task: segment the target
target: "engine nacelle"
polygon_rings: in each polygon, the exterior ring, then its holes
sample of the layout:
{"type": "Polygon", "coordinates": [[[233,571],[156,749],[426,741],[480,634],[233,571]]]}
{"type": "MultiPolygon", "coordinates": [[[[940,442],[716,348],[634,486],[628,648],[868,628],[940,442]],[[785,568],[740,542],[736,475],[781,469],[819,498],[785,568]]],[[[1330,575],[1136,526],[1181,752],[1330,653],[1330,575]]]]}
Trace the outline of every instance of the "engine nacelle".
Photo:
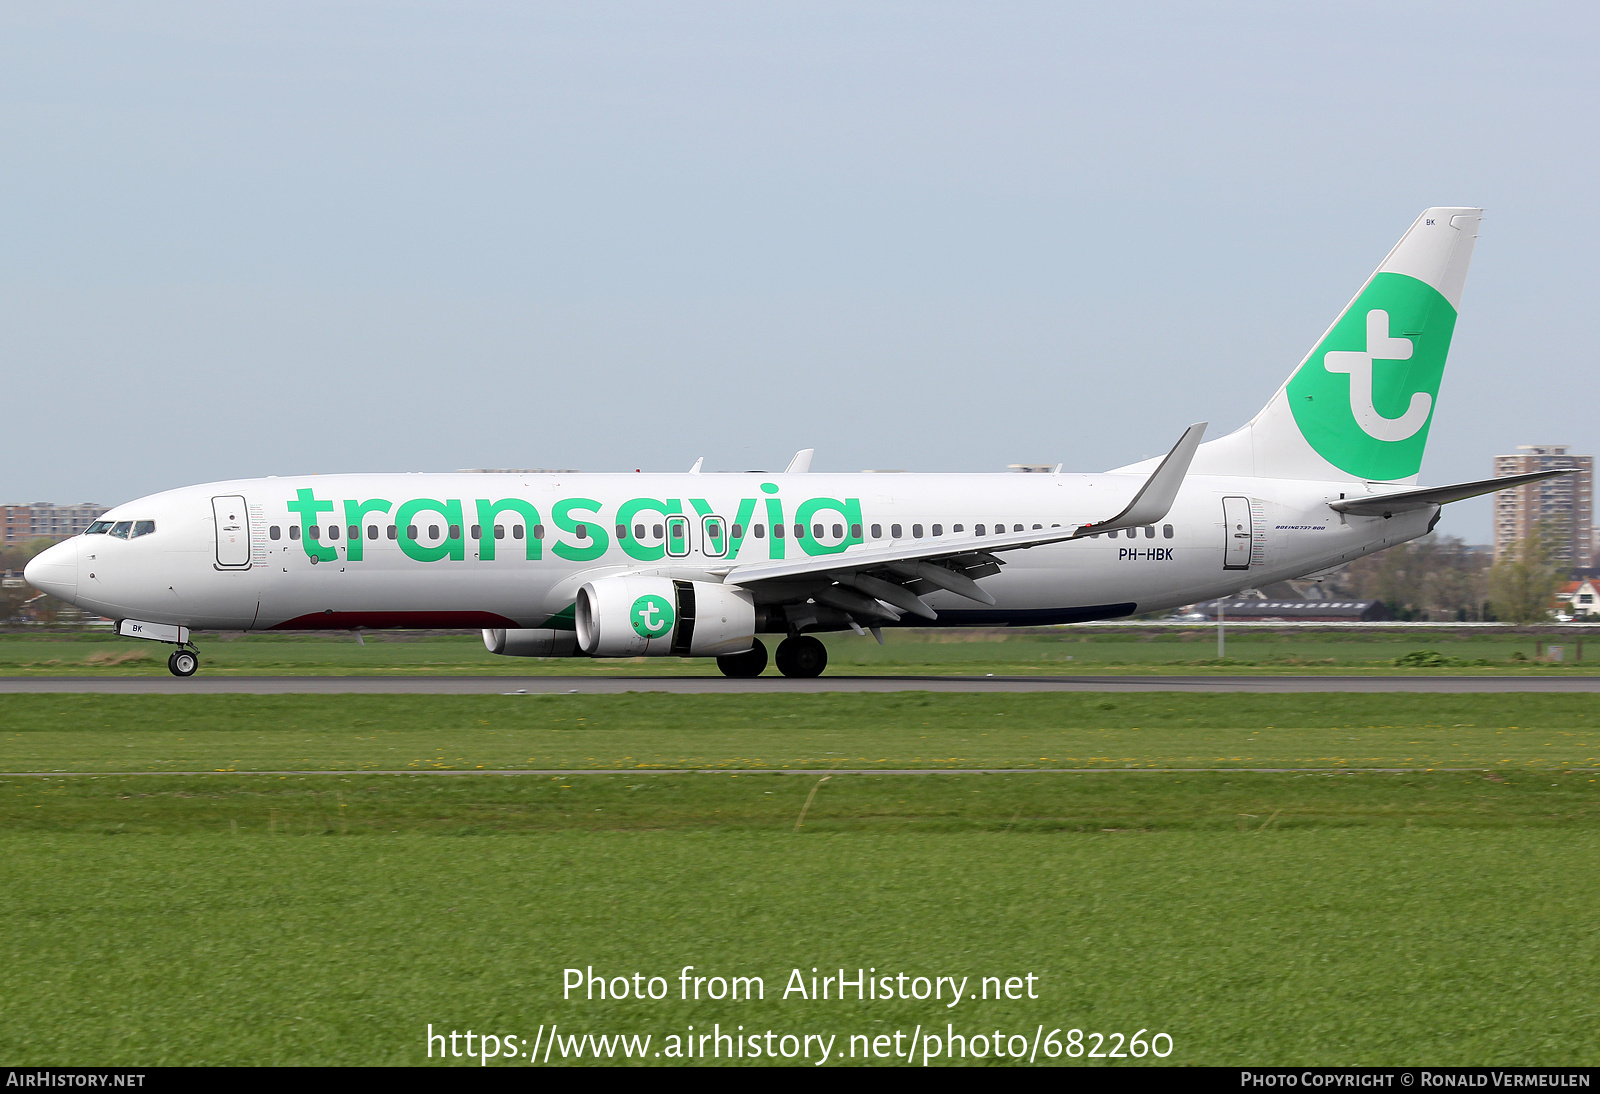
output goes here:
{"type": "Polygon", "coordinates": [[[576,596],[575,615],[577,647],[585,654],[598,657],[661,656],[719,656],[745,652],[754,647],[756,614],[752,595],[738,586],[654,577],[611,577],[584,584],[576,596]]]}
{"type": "Polygon", "coordinates": [[[539,629],[483,629],[484,646],[493,654],[529,657],[564,657],[575,656],[577,652],[577,642],[575,632],[567,630],[539,629]]]}

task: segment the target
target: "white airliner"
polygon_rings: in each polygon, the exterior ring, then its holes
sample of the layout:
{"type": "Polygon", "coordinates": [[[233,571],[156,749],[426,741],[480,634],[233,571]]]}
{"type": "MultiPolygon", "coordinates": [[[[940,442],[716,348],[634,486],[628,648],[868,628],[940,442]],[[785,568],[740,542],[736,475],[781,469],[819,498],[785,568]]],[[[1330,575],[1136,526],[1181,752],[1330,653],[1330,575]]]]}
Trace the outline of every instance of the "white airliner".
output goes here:
{"type": "Polygon", "coordinates": [[[761,634],[782,635],[774,659],[785,676],[817,676],[826,666],[826,649],[813,633],[848,630],[880,637],[881,626],[1041,625],[1125,617],[1328,570],[1430,531],[1445,503],[1545,478],[1546,472],[1420,490],[1415,487],[1480,217],[1478,208],[1433,208],[1414,223],[1265,408],[1241,429],[1202,445],[1203,424],[1190,426],[1166,457],[1097,474],[809,474],[809,449],[780,473],[611,474],[544,473],[358,474],[225,481],[163,492],[118,506],[77,537],[47,549],[25,568],[31,585],[116,621],[119,634],[173,644],[170,671],[189,677],[199,665],[189,631],[481,627],[489,652],[514,656],[713,657],[727,676],[756,676],[768,664],[761,634]]]}

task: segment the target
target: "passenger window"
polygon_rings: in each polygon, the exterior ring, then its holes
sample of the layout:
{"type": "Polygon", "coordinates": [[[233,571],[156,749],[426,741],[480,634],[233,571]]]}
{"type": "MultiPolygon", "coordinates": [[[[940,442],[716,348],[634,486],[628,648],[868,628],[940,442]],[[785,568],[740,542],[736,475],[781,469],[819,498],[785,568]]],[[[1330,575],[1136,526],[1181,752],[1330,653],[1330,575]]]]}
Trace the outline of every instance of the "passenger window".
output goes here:
{"type": "Polygon", "coordinates": [[[1154,526],[1144,526],[1144,532],[1145,538],[1155,538],[1155,530],[1154,526]]]}
{"type": "Polygon", "coordinates": [[[138,538],[142,536],[151,534],[155,532],[156,526],[154,521],[136,521],[130,538],[138,538]]]}
{"type": "Polygon", "coordinates": [[[418,537],[418,529],[416,525],[412,524],[407,526],[406,531],[407,538],[414,542],[418,537]]]}
{"type": "Polygon", "coordinates": [[[1041,530],[1043,525],[1039,524],[1033,524],[1032,527],[1033,530],[1041,530]]]}
{"type": "Polygon", "coordinates": [[[800,524],[794,524],[794,535],[797,540],[803,539],[805,535],[805,526],[800,524]]]}
{"type": "Polygon", "coordinates": [[[722,532],[720,524],[714,521],[707,524],[706,529],[708,536],[713,539],[721,541],[722,536],[722,532]]]}
{"type": "Polygon", "coordinates": [[[978,536],[982,536],[986,535],[986,526],[983,524],[978,524],[974,526],[974,534],[978,536]]]}
{"type": "Polygon", "coordinates": [[[871,526],[871,534],[873,539],[878,539],[882,538],[882,526],[879,524],[875,524],[871,526]]]}
{"type": "Polygon", "coordinates": [[[736,539],[742,539],[744,535],[744,529],[742,525],[735,523],[731,529],[731,538],[736,539]]]}
{"type": "Polygon", "coordinates": [[[932,535],[936,537],[943,535],[943,526],[940,524],[934,524],[932,527],[932,535]]]}
{"type": "Polygon", "coordinates": [[[93,522],[83,533],[87,535],[106,534],[112,526],[113,522],[101,520],[93,522]]]}
{"type": "Polygon", "coordinates": [[[338,525],[330,525],[328,528],[328,536],[330,540],[336,540],[340,538],[340,530],[338,525]]]}
{"type": "Polygon", "coordinates": [[[859,524],[851,524],[851,538],[855,540],[860,540],[862,537],[862,526],[859,524]]]}
{"type": "Polygon", "coordinates": [[[615,533],[616,537],[619,542],[627,539],[627,526],[625,525],[619,524],[615,526],[615,533]]]}
{"type": "Polygon", "coordinates": [[[757,524],[752,527],[754,538],[760,539],[764,538],[765,530],[765,525],[757,524]]]}
{"type": "Polygon", "coordinates": [[[898,539],[902,537],[902,525],[898,524],[891,525],[891,539],[898,539]]]}
{"type": "Polygon", "coordinates": [[[1022,524],[1014,524],[1013,527],[1013,532],[1023,532],[1025,529],[1022,524]]]}
{"type": "Polygon", "coordinates": [[[440,530],[439,526],[434,525],[429,527],[429,538],[435,540],[440,539],[440,530]]]}
{"type": "Polygon", "coordinates": [[[1169,539],[1174,538],[1174,529],[1172,525],[1168,524],[1163,525],[1163,537],[1169,539]]]}
{"type": "Polygon", "coordinates": [[[269,527],[269,538],[274,541],[281,539],[281,533],[280,526],[273,525],[269,527]]]}
{"type": "Polygon", "coordinates": [[[586,524],[578,524],[574,531],[575,538],[581,539],[588,539],[588,529],[586,524]]]}
{"type": "Polygon", "coordinates": [[[924,534],[924,526],[920,524],[914,524],[912,527],[912,534],[913,538],[922,538],[924,534]]]}
{"type": "Polygon", "coordinates": [[[634,537],[638,540],[644,540],[646,532],[645,527],[642,523],[634,526],[634,537]]]}
{"type": "Polygon", "coordinates": [[[392,541],[397,539],[398,533],[397,526],[392,525],[387,526],[386,533],[388,539],[392,541]]]}
{"type": "Polygon", "coordinates": [[[361,530],[359,525],[350,525],[347,530],[347,538],[358,540],[361,538],[361,530]]]}
{"type": "Polygon", "coordinates": [[[683,536],[684,530],[682,525],[678,524],[674,524],[671,529],[671,538],[675,540],[681,539],[683,536]]]}
{"type": "Polygon", "coordinates": [[[367,538],[374,541],[378,538],[379,532],[378,526],[367,526],[367,538]]]}
{"type": "Polygon", "coordinates": [[[301,537],[301,530],[299,525],[291,525],[288,530],[289,532],[289,537],[291,541],[298,541],[301,537]]]}
{"type": "Polygon", "coordinates": [[[661,539],[664,535],[664,530],[663,525],[659,524],[652,525],[652,536],[656,539],[661,539]]]}
{"type": "Polygon", "coordinates": [[[320,527],[316,525],[311,525],[308,530],[311,540],[320,540],[321,536],[320,531],[320,527]]]}
{"type": "Polygon", "coordinates": [[[773,538],[778,539],[784,538],[785,530],[785,526],[781,524],[774,524],[772,527],[772,532],[773,538]]]}
{"type": "Polygon", "coordinates": [[[461,538],[461,530],[459,525],[450,525],[448,538],[452,540],[457,540],[461,538]]]}
{"type": "Polygon", "coordinates": [[[494,538],[498,540],[504,540],[506,532],[505,526],[500,526],[496,525],[494,529],[494,538]]]}
{"type": "Polygon", "coordinates": [[[964,530],[964,526],[961,524],[955,524],[952,528],[953,533],[960,533],[964,530]]]}
{"type": "Polygon", "coordinates": [[[481,532],[482,530],[480,525],[472,525],[470,531],[470,537],[475,540],[481,539],[481,532]]]}

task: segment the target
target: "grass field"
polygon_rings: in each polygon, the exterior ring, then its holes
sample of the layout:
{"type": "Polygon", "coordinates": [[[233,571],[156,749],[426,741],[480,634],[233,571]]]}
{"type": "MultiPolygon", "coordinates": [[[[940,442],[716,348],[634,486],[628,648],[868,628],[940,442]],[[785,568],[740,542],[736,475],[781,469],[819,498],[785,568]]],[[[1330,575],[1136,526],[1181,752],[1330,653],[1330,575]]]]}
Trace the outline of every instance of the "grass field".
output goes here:
{"type": "Polygon", "coordinates": [[[837,1036],[831,1062],[849,1063],[850,1037],[935,1030],[1030,1039],[1051,1029],[1171,1035],[1173,1064],[1594,1064],[1600,1055],[1600,937],[1593,920],[1600,833],[1595,701],[1584,696],[1222,695],[691,696],[639,695],[538,697],[0,696],[0,759],[7,770],[152,771],[237,767],[208,775],[3,776],[0,793],[0,1059],[16,1064],[427,1063],[426,1026],[518,1036],[651,1034],[650,1054],[694,1028],[837,1036]],[[938,1001],[780,998],[794,968],[933,976],[1036,976],[1038,998],[938,1001]],[[1047,766],[1086,773],[902,774],[652,773],[645,764],[836,767],[1047,766]],[[672,990],[661,1002],[562,999],[562,970],[592,966],[608,975],[661,975],[672,990]],[[683,965],[705,976],[761,976],[765,1000],[678,1000],[683,965]],[[1270,774],[1244,766],[1326,767],[1328,757],[1409,771],[1270,774]],[[590,768],[594,774],[508,776],[442,773],[477,766],[590,768]],[[1156,773],[1181,757],[1211,758],[1224,771],[1156,773]],[[328,774],[246,774],[298,765],[328,774]]]}
{"type": "Polygon", "coordinates": [[[166,696],[0,695],[0,771],[205,771],[370,769],[717,768],[1077,767],[1600,768],[1600,702],[1587,695],[1219,694],[951,694],[688,695],[638,693],[621,695],[431,696],[166,696]]]}
{"type": "MultiPolygon", "coordinates": [[[[852,635],[821,635],[829,648],[830,673],[875,675],[917,673],[964,675],[1097,674],[1314,674],[1461,675],[1586,674],[1600,670],[1600,647],[1580,661],[1581,640],[1571,635],[1541,637],[1508,633],[1231,630],[1225,659],[1217,659],[1213,629],[1149,632],[1065,628],[1046,632],[895,630],[886,633],[886,645],[852,635]],[[1541,643],[1562,645],[1565,659],[1559,663],[1537,660],[1541,643]]],[[[246,635],[198,634],[204,673],[211,675],[526,675],[673,676],[716,675],[713,662],[666,657],[611,660],[517,658],[490,656],[477,635],[370,634],[362,647],[349,635],[246,635]]],[[[90,631],[85,633],[0,635],[0,675],[165,675],[168,647],[90,631]]]]}

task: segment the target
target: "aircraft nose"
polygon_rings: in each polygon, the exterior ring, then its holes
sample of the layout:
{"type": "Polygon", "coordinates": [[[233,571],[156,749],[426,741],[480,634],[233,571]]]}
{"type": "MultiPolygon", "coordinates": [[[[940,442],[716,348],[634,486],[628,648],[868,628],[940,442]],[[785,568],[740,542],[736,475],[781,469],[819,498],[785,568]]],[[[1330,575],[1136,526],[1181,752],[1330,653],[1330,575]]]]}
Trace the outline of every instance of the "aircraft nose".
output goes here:
{"type": "Polygon", "coordinates": [[[77,589],[77,574],[78,542],[75,538],[50,547],[27,563],[24,570],[24,578],[28,583],[41,591],[69,602],[74,602],[77,589]]]}

